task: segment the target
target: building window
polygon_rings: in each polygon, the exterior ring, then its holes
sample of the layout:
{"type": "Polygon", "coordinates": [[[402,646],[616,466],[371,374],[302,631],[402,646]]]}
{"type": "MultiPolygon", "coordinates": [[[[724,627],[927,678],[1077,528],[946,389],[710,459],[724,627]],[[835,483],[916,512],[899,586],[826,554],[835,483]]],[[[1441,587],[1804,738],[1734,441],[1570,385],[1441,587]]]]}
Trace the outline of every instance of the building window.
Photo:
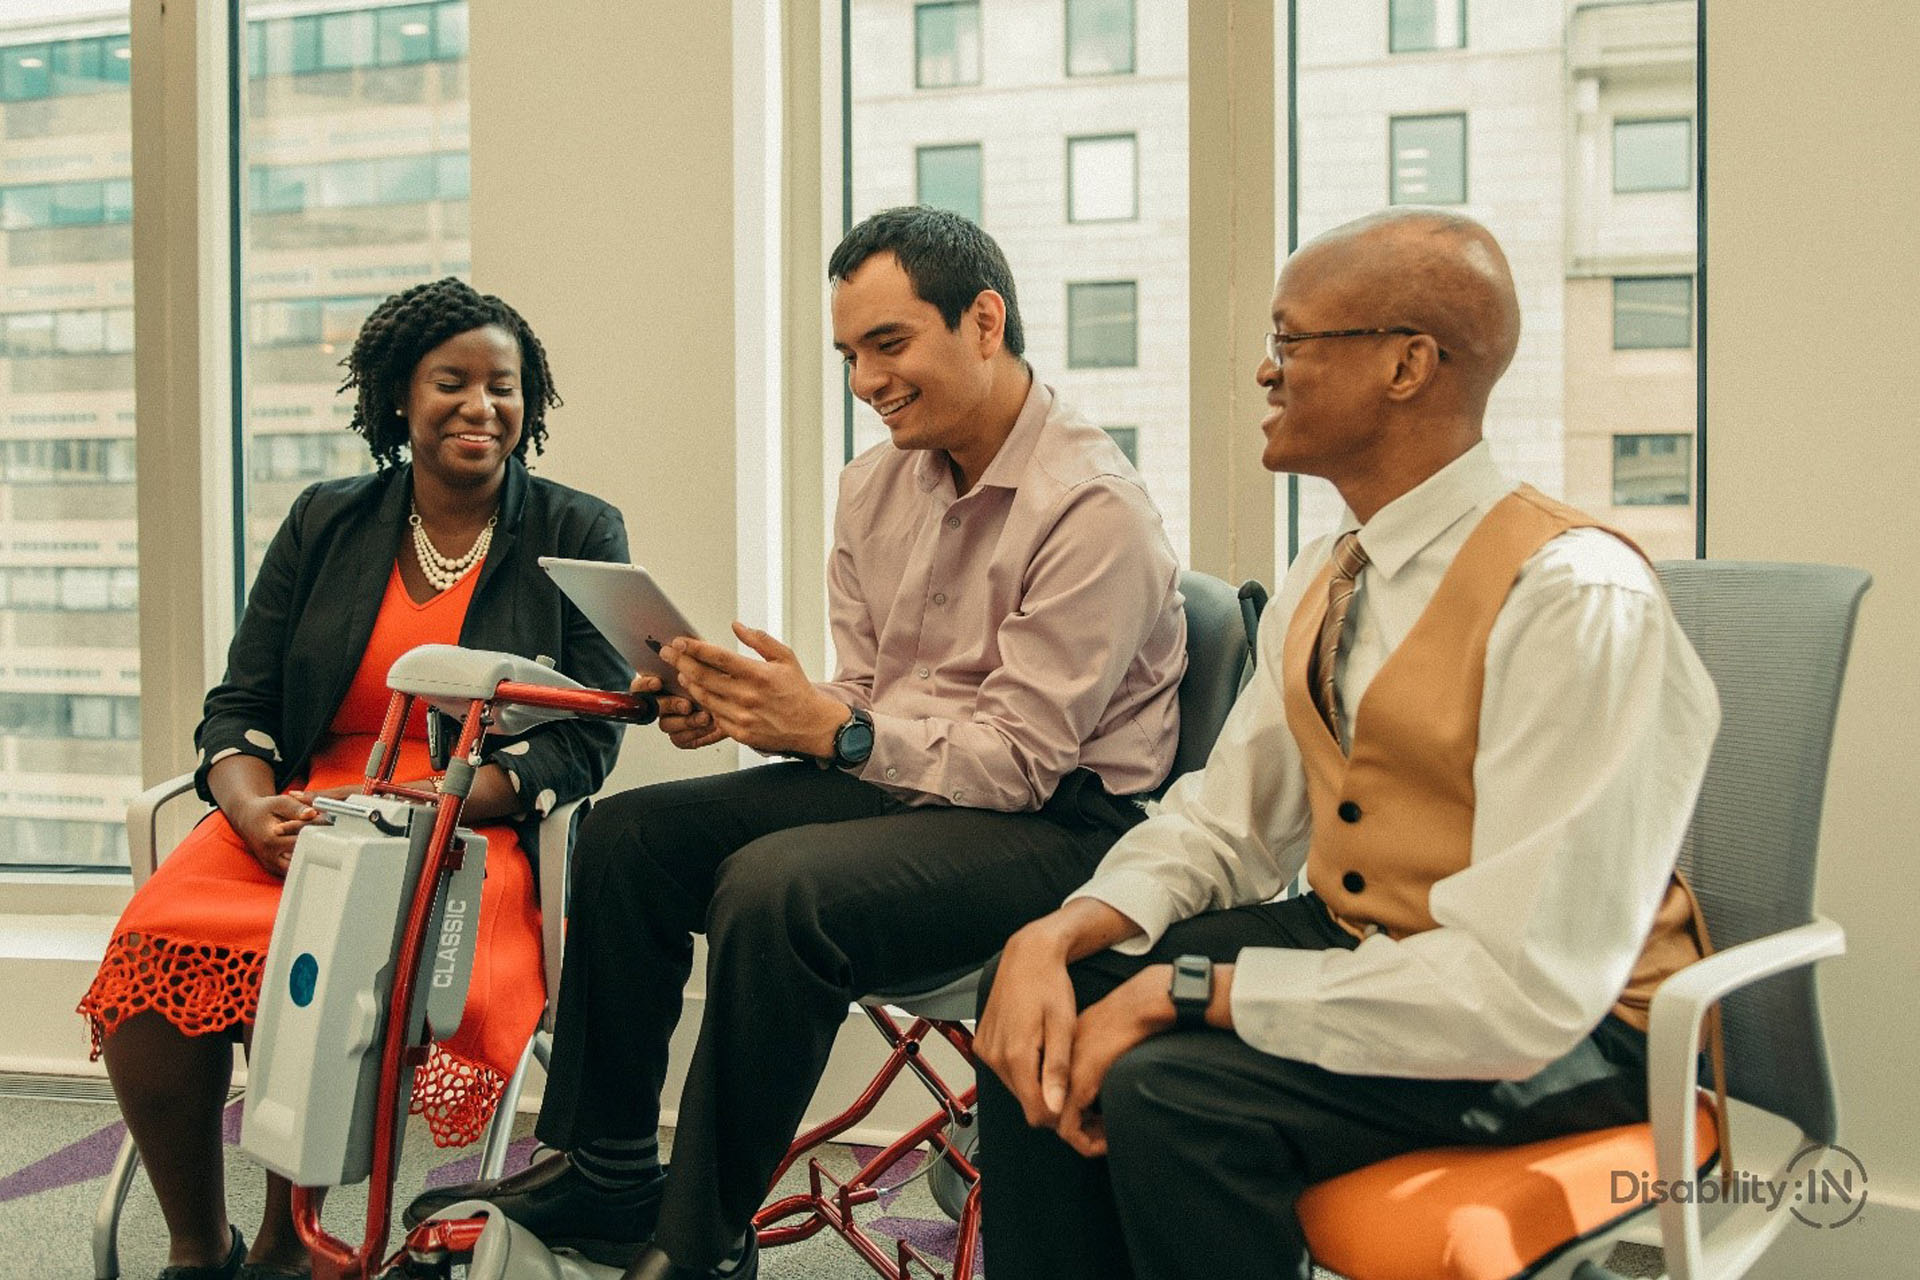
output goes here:
{"type": "Polygon", "coordinates": [[[1612,499],[1615,506],[1687,506],[1691,500],[1691,476],[1692,438],[1691,434],[1614,435],[1612,499]]]}
{"type": "Polygon", "coordinates": [[[1692,122],[1688,117],[1681,118],[1616,121],[1613,128],[1613,191],[1620,193],[1688,191],[1692,184],[1692,122]]]}
{"type": "Polygon", "coordinates": [[[1670,277],[1616,278],[1613,282],[1613,345],[1615,349],[1684,349],[1692,346],[1692,278],[1688,276],[1670,277]]]}
{"type": "Polygon", "coordinates": [[[1138,428],[1133,426],[1115,426],[1104,428],[1105,432],[1111,437],[1131,464],[1138,468],[1138,428]]]}
{"type": "Polygon", "coordinates": [[[54,227],[124,223],[131,221],[131,182],[128,178],[0,187],[0,230],[11,231],[54,227]]]}
{"type": "Polygon", "coordinates": [[[921,204],[948,210],[979,224],[982,220],[982,146],[976,143],[925,147],[916,149],[916,201],[921,204]]]}
{"type": "Polygon", "coordinates": [[[1137,332],[1137,285],[1136,281],[1069,283],[1068,288],[1068,363],[1070,368],[1132,368],[1138,365],[1137,332]]]}
{"type": "Polygon", "coordinates": [[[979,10],[978,2],[961,2],[930,3],[917,5],[915,11],[916,88],[929,88],[974,85],[981,81],[979,10]]]}
{"type": "Polygon", "coordinates": [[[1390,202],[1396,204],[1456,205],[1466,201],[1466,115],[1456,113],[1442,115],[1395,117],[1390,121],[1390,202]]]}
{"type": "Polygon", "coordinates": [[[135,444],[133,438],[38,438],[8,440],[0,448],[0,479],[9,484],[131,483],[135,475],[135,444]]]}
{"type": "Polygon", "coordinates": [[[1465,0],[1390,0],[1389,31],[1389,50],[1395,53],[1465,48],[1466,44],[1466,23],[1465,0]]]}
{"type": "Polygon", "coordinates": [[[1072,76],[1125,74],[1134,72],[1134,0],[1066,0],[1067,75],[1072,76]]]}
{"type": "Polygon", "coordinates": [[[1068,138],[1068,219],[1073,222],[1130,221],[1138,217],[1137,137],[1131,134],[1068,138]]]}
{"type": "Polygon", "coordinates": [[[467,153],[444,153],[437,155],[413,155],[290,166],[256,165],[250,169],[250,212],[255,215],[271,213],[297,213],[312,209],[353,208],[467,199],[469,179],[467,153]]]}

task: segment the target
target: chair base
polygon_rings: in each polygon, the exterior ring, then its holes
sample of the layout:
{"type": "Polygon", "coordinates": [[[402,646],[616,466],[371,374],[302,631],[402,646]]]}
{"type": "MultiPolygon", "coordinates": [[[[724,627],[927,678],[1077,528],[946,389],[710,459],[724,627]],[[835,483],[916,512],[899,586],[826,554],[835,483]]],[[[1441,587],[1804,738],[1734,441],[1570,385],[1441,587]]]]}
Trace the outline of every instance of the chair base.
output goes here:
{"type": "Polygon", "coordinates": [[[797,1242],[831,1228],[885,1280],[971,1280],[978,1251],[980,1210],[978,1170],[949,1132],[974,1125],[975,1088],[954,1091],[925,1058],[921,1047],[932,1035],[944,1038],[971,1062],[971,1031],[961,1022],[916,1017],[904,1029],[885,1008],[862,1004],[863,1010],[891,1047],[882,1069],[847,1111],[798,1136],[772,1177],[775,1185],[798,1160],[866,1118],[903,1071],[910,1071],[932,1095],[938,1110],[871,1158],[845,1183],[834,1178],[817,1158],[808,1159],[809,1191],[780,1198],[757,1213],[753,1223],[762,1249],[797,1242]],[[931,1159],[943,1161],[965,1191],[951,1273],[945,1272],[908,1242],[877,1239],[856,1222],[855,1208],[876,1202],[888,1187],[882,1180],[909,1153],[926,1144],[931,1159]]]}

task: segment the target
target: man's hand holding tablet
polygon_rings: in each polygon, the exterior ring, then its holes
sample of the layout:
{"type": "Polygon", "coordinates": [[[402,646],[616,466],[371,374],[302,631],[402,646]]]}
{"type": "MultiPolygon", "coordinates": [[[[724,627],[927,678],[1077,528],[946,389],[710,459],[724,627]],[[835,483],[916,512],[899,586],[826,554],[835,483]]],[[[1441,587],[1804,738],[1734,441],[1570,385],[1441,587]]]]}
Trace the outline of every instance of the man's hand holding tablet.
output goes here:
{"type": "Polygon", "coordinates": [[[836,734],[853,713],[846,704],[816,690],[790,649],[770,634],[735,622],[732,631],[756,656],[740,654],[698,638],[693,627],[643,567],[544,557],[538,562],[587,619],[607,637],[638,671],[630,689],[658,696],[659,725],[677,747],[696,750],[727,737],[768,754],[798,754],[820,759],[834,758],[836,734]]]}
{"type": "MultiPolygon", "coordinates": [[[[817,690],[790,648],[770,634],[736,621],[731,630],[758,658],[692,637],[678,637],[660,650],[660,657],[672,666],[691,701],[672,699],[687,708],[669,724],[669,699],[662,699],[660,723],[677,746],[700,747],[726,737],[768,754],[797,754],[825,760],[833,757],[835,736],[850,717],[849,706],[817,690]]],[[[633,687],[641,691],[641,679],[633,687]]]]}

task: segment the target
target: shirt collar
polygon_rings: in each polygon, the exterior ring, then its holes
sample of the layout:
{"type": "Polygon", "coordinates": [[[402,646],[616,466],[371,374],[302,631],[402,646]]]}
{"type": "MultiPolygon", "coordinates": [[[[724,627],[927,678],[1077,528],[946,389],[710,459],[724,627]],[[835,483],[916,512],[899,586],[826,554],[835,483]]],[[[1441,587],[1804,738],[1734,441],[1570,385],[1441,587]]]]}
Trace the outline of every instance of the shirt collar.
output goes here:
{"type": "Polygon", "coordinates": [[[1488,444],[1482,440],[1417,486],[1381,509],[1363,526],[1350,509],[1344,510],[1341,532],[1357,529],[1371,568],[1388,579],[1464,516],[1502,496],[1513,487],[1494,464],[1488,444]]]}
{"type": "MultiPolygon", "coordinates": [[[[1051,389],[1032,376],[1028,393],[1009,435],[973,488],[991,487],[1017,489],[1036,448],[1042,427],[1051,413],[1054,396],[1051,389]]],[[[943,481],[952,482],[951,456],[943,449],[922,450],[915,464],[917,481],[923,490],[932,491],[943,481]]]]}

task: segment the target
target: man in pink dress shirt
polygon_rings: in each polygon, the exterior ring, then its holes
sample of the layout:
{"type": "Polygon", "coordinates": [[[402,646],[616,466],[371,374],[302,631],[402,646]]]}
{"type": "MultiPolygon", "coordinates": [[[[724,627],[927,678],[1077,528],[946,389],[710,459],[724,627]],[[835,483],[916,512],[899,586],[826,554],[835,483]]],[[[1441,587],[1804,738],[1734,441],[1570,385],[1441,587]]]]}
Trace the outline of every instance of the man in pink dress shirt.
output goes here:
{"type": "Polygon", "coordinates": [[[799,760],[639,789],[601,801],[580,831],[554,1055],[537,1133],[560,1153],[505,1181],[447,1189],[414,1202],[411,1218],[466,1194],[489,1199],[548,1242],[630,1265],[627,1276],[656,1280],[751,1276],[756,1269],[749,1222],[817,1084],[850,1000],[978,965],[1087,876],[1172,764],[1186,643],[1175,558],[1141,478],[1106,434],[1069,410],[1028,366],[1011,272],[993,239],[958,215],[918,206],[881,212],[852,230],[831,258],[833,333],[855,395],[879,412],[892,440],[857,457],[842,473],[828,582],[837,674],[814,682],[774,636],[735,623],[748,654],[694,639],[665,647],[695,703],[663,698],[661,726],[684,749],[728,739],[799,760]],[[699,1039],[681,1097],[670,1178],[657,1161],[659,1099],[697,930],[708,936],[706,992],[699,1039]]]}

